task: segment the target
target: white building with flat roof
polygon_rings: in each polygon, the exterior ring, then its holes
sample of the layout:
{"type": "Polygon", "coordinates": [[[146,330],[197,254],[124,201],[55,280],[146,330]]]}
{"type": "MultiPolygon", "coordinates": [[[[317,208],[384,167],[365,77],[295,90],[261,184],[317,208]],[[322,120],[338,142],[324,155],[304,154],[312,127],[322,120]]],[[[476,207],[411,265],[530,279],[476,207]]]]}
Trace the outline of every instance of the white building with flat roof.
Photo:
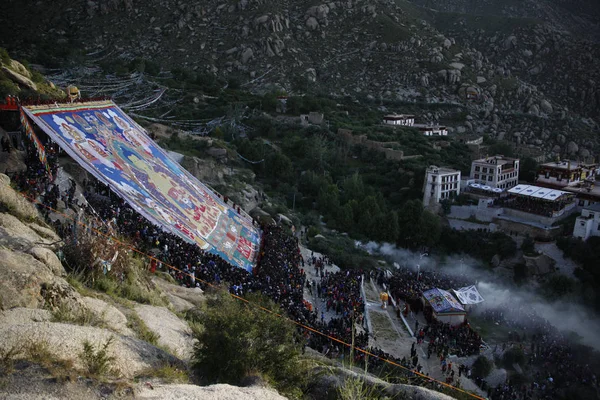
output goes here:
{"type": "Polygon", "coordinates": [[[418,124],[420,125],[415,125],[424,136],[447,136],[448,134],[448,130],[446,126],[436,125],[432,125],[418,124]]]}
{"type": "Polygon", "coordinates": [[[510,189],[518,184],[519,170],[519,159],[505,157],[501,155],[494,156],[472,161],[470,177],[478,184],[489,186],[493,188],[510,189]]]}
{"type": "Polygon", "coordinates": [[[460,171],[443,167],[431,166],[426,170],[426,174],[423,191],[424,192],[423,205],[426,207],[434,203],[438,203],[440,201],[460,194],[461,173],[460,171]]]}
{"type": "Polygon", "coordinates": [[[407,114],[391,114],[383,117],[383,124],[387,125],[408,126],[413,126],[415,122],[415,116],[407,114]]]}
{"type": "Polygon", "coordinates": [[[582,210],[581,216],[577,217],[574,228],[573,236],[586,240],[592,236],[600,236],[600,204],[595,204],[588,206],[584,207],[582,210]]]}

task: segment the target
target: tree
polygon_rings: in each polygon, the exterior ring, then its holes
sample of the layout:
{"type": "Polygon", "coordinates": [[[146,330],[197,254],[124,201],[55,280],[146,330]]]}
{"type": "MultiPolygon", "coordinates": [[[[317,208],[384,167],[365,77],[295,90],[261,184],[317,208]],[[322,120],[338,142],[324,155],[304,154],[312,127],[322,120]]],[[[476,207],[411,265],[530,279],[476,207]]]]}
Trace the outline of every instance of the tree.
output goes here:
{"type": "Polygon", "coordinates": [[[285,382],[297,376],[299,350],[296,344],[298,338],[295,327],[286,320],[259,309],[258,305],[279,314],[284,313],[276,304],[259,294],[254,294],[247,297],[253,306],[234,298],[224,291],[220,291],[207,300],[207,309],[202,318],[203,329],[196,334],[197,342],[194,347],[193,367],[206,383],[224,383],[237,384],[246,376],[252,373],[262,373],[278,382],[285,382]]]}
{"type": "Polygon", "coordinates": [[[292,179],[294,171],[292,162],[287,156],[281,153],[274,151],[266,157],[265,164],[266,169],[267,173],[271,178],[279,180],[281,182],[288,182],[292,179]]]}
{"type": "Polygon", "coordinates": [[[478,377],[483,379],[488,376],[491,371],[493,367],[493,363],[489,359],[482,355],[480,355],[473,364],[472,368],[472,372],[475,377],[478,377]]]}
{"type": "Polygon", "coordinates": [[[512,368],[515,363],[520,365],[524,364],[525,360],[525,355],[522,349],[518,347],[512,347],[506,351],[503,355],[503,363],[506,368],[512,368]]]}
{"type": "Polygon", "coordinates": [[[338,213],[338,209],[340,204],[339,199],[339,190],[336,184],[331,184],[321,188],[319,193],[318,200],[318,204],[319,208],[323,213],[334,216],[338,213]]]}

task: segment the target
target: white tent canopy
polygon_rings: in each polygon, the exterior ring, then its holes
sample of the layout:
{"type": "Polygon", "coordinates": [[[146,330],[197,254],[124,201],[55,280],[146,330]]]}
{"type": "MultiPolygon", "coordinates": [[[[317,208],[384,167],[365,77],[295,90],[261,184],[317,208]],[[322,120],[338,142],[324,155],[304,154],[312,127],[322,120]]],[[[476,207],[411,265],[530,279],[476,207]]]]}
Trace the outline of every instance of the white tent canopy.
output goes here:
{"type": "Polygon", "coordinates": [[[508,192],[514,194],[536,198],[550,201],[554,201],[564,195],[570,194],[571,193],[559,190],[550,189],[531,185],[517,185],[509,190],[508,192]]]}
{"type": "Polygon", "coordinates": [[[485,301],[473,284],[472,286],[464,287],[457,290],[453,290],[456,295],[458,299],[463,305],[470,304],[477,304],[485,301]]]}

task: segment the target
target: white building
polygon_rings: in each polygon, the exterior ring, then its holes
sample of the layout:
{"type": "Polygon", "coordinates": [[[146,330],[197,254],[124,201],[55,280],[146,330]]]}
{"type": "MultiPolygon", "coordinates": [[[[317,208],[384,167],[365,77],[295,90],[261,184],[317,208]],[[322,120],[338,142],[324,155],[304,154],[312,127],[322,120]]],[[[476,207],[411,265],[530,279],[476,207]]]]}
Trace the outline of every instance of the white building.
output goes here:
{"type": "Polygon", "coordinates": [[[510,189],[518,184],[519,170],[519,159],[510,158],[499,155],[473,161],[472,163],[470,176],[476,183],[494,188],[506,189],[510,189]]]}
{"type": "Polygon", "coordinates": [[[395,114],[391,114],[383,117],[383,124],[389,125],[406,126],[413,126],[415,122],[415,115],[395,114]]]}
{"type": "Polygon", "coordinates": [[[573,235],[574,237],[578,237],[587,240],[591,236],[600,236],[600,204],[595,204],[590,206],[584,207],[582,211],[581,216],[577,217],[574,228],[573,235]]]}
{"type": "Polygon", "coordinates": [[[448,131],[446,126],[434,125],[419,125],[414,127],[418,127],[419,131],[425,136],[446,136],[448,135],[448,131]]]}
{"type": "Polygon", "coordinates": [[[461,172],[457,170],[435,166],[431,166],[426,170],[426,174],[423,191],[424,191],[423,204],[424,206],[428,206],[433,203],[437,203],[441,200],[447,199],[460,194],[461,172]]]}

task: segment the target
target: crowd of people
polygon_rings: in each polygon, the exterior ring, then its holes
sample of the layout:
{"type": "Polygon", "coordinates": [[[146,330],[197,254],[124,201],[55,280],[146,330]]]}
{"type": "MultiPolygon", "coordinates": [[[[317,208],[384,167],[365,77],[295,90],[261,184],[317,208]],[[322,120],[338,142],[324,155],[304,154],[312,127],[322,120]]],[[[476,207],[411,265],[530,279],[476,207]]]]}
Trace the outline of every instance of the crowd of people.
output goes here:
{"type": "Polygon", "coordinates": [[[598,364],[587,347],[575,345],[546,319],[538,315],[532,307],[503,304],[490,308],[486,308],[481,314],[481,318],[503,326],[510,327],[509,340],[497,352],[504,351],[511,347],[516,347],[524,353],[526,367],[534,372],[533,379],[528,385],[521,382],[508,382],[489,391],[491,400],[522,399],[557,399],[557,394],[577,385],[597,387],[597,377],[594,372],[593,364],[598,364]]]}
{"type": "MultiPolygon", "coordinates": [[[[422,368],[417,352],[412,350],[409,358],[398,359],[380,349],[368,347],[369,330],[362,324],[365,307],[360,291],[362,270],[350,270],[331,273],[325,272],[323,266],[332,263],[327,259],[312,257],[308,260],[302,259],[297,238],[287,234],[282,227],[275,225],[262,226],[262,239],[256,265],[252,272],[233,266],[221,258],[153,225],[101,182],[94,180],[84,180],[80,187],[86,201],[80,204],[73,201],[77,184],[73,181],[61,191],[58,184],[52,181],[46,167],[40,163],[34,147],[30,145],[27,150],[27,171],[11,174],[16,185],[52,208],[56,208],[60,199],[68,207],[94,214],[108,229],[132,240],[132,244],[145,252],[157,254],[162,263],[153,262],[150,270],[163,269],[182,285],[206,289],[209,284],[227,283],[231,293],[241,296],[254,292],[261,292],[276,302],[296,321],[326,335],[320,335],[305,329],[300,329],[308,346],[330,356],[350,356],[350,350],[332,337],[367,350],[378,357],[369,357],[359,350],[352,353],[356,364],[366,363],[369,370],[373,372],[392,367],[379,358],[387,359],[404,366],[405,370],[393,369],[396,376],[420,378],[409,370],[420,372],[422,368]],[[304,297],[304,287],[314,292],[325,301],[327,309],[335,312],[335,316],[326,321],[321,310],[307,306],[304,297]],[[316,267],[319,282],[308,280],[304,268],[316,267]],[[355,330],[356,325],[364,328],[355,330]]],[[[490,391],[491,399],[551,399],[557,389],[572,382],[597,382],[591,368],[576,362],[573,350],[566,339],[544,319],[519,318],[516,313],[505,314],[499,310],[490,310],[483,314],[485,318],[511,325],[528,333],[518,337],[523,346],[526,338],[532,342],[530,347],[524,346],[529,364],[538,366],[540,371],[531,385],[513,385],[509,382],[490,391]]],[[[394,298],[408,304],[415,313],[421,310],[421,293],[433,287],[452,288],[474,284],[468,278],[427,270],[416,272],[407,268],[400,268],[390,277],[380,273],[376,278],[380,284],[385,284],[394,298]]],[[[427,354],[445,359],[448,354],[470,355],[479,353],[481,338],[467,323],[454,327],[431,319],[418,333],[420,340],[427,343],[427,354]]],[[[51,150],[47,161],[55,179],[58,166],[58,152],[51,142],[46,147],[51,150]]],[[[68,221],[55,224],[63,237],[72,233],[74,224],[68,221]]]]}

